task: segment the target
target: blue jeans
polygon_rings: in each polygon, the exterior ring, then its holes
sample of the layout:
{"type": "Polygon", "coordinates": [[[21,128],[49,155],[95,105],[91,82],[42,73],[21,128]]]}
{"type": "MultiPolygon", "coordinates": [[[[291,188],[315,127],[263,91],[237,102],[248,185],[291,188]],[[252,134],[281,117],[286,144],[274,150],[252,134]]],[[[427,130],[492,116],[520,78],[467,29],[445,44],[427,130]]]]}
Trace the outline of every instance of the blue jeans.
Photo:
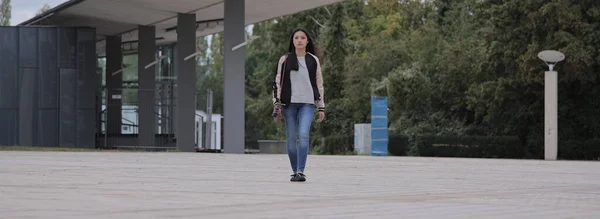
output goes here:
{"type": "Polygon", "coordinates": [[[309,150],[309,138],[310,130],[314,115],[314,104],[306,104],[292,103],[287,107],[283,107],[283,113],[285,121],[287,146],[288,154],[291,166],[294,173],[300,172],[304,172],[304,171],[309,150]],[[298,145],[296,144],[298,140],[298,145]]]}

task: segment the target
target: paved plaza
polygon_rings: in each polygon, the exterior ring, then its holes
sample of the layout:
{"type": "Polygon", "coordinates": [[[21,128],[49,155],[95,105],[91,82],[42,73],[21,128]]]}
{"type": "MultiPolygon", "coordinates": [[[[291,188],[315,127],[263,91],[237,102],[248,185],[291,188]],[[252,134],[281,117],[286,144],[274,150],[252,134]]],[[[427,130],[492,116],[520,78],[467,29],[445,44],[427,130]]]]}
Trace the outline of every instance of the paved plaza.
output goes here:
{"type": "Polygon", "coordinates": [[[0,156],[0,218],[129,218],[381,218],[600,218],[600,162],[435,158],[413,157],[325,156],[309,156],[307,171],[308,182],[289,182],[290,169],[287,155],[248,155],[184,153],[72,152],[25,152],[1,151],[0,156]]]}

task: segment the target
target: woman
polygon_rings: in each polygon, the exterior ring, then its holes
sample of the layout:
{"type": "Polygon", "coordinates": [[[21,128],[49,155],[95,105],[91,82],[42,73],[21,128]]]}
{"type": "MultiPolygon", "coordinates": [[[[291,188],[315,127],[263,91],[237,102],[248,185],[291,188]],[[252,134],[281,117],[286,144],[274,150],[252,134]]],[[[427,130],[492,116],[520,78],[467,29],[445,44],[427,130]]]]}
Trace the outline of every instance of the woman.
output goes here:
{"type": "Polygon", "coordinates": [[[290,180],[294,182],[303,182],[307,180],[304,172],[309,149],[309,135],[316,105],[318,112],[318,122],[322,122],[325,116],[324,112],[325,110],[323,80],[319,58],[315,54],[315,46],[310,36],[306,30],[300,29],[293,31],[289,44],[289,52],[280,58],[277,67],[273,88],[274,117],[277,121],[282,111],[285,122],[288,154],[293,173],[290,180]]]}

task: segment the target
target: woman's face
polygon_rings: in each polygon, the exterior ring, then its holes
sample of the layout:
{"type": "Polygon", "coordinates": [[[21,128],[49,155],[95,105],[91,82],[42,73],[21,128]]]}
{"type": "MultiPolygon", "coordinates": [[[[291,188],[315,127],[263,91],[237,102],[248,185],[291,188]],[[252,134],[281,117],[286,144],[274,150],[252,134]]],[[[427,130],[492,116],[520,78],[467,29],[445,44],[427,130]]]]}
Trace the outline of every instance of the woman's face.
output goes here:
{"type": "Polygon", "coordinates": [[[305,33],[301,31],[297,31],[295,34],[294,32],[293,41],[295,48],[299,49],[303,49],[306,48],[307,42],[307,37],[305,33]]]}

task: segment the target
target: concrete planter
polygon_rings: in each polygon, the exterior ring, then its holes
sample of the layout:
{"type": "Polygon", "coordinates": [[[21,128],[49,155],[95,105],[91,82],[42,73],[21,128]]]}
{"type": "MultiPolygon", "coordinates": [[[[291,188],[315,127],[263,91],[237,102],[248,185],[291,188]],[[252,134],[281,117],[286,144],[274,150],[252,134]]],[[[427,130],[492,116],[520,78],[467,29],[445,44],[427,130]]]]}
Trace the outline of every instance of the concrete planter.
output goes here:
{"type": "Polygon", "coordinates": [[[259,153],[264,154],[287,154],[287,151],[286,140],[258,140],[259,149],[259,153]]]}

